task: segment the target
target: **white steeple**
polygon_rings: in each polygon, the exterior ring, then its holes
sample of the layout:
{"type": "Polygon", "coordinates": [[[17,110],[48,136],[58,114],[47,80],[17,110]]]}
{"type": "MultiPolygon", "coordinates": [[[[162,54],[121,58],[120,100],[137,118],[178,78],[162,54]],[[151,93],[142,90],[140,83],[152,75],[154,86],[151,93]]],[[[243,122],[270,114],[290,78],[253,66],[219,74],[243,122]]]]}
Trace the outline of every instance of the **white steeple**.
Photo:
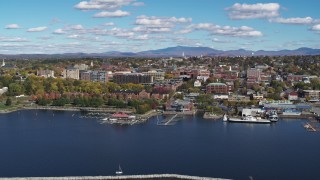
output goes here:
{"type": "Polygon", "coordinates": [[[3,58],[3,61],[1,67],[4,67],[5,66],[5,62],[3,58]]]}
{"type": "Polygon", "coordinates": [[[92,60],[90,66],[93,67],[93,62],[92,60]]]}

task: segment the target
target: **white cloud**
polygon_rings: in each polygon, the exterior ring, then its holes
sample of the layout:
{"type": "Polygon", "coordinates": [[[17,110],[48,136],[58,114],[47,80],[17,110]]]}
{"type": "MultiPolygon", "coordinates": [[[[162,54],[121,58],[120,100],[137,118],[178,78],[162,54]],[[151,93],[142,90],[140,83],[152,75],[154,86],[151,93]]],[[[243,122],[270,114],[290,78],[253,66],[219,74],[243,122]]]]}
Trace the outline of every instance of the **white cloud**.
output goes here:
{"type": "Polygon", "coordinates": [[[316,31],[320,31],[320,24],[317,24],[313,26],[312,25],[311,30],[316,31]]]}
{"type": "Polygon", "coordinates": [[[72,39],[76,39],[80,38],[80,36],[76,34],[73,34],[68,36],[66,37],[72,39]]]}
{"type": "Polygon", "coordinates": [[[213,38],[212,41],[216,43],[230,43],[233,41],[227,40],[222,40],[217,38],[213,38]]]}
{"type": "Polygon", "coordinates": [[[115,10],[117,11],[105,11],[97,13],[92,17],[98,18],[111,17],[117,18],[115,17],[120,17],[129,16],[130,14],[129,12],[120,10],[115,10]]]}
{"type": "Polygon", "coordinates": [[[16,37],[0,37],[0,42],[28,42],[28,40],[24,38],[16,37]]]}
{"type": "Polygon", "coordinates": [[[42,37],[38,37],[38,39],[45,40],[49,40],[54,38],[51,36],[40,36],[42,37]]]}
{"type": "Polygon", "coordinates": [[[115,26],[115,23],[111,22],[107,22],[107,23],[102,24],[105,26],[115,26]]]}
{"type": "Polygon", "coordinates": [[[130,39],[135,40],[148,40],[149,39],[149,35],[147,34],[143,34],[145,35],[142,35],[130,37],[130,39]]]}
{"type": "Polygon", "coordinates": [[[253,29],[253,28],[246,26],[236,27],[226,26],[222,26],[209,23],[201,23],[199,24],[194,24],[187,27],[186,30],[188,30],[191,32],[194,30],[201,30],[208,31],[210,34],[215,35],[219,35],[237,37],[258,37],[263,36],[262,32],[253,29]]]}
{"type": "Polygon", "coordinates": [[[228,11],[229,11],[229,18],[237,20],[238,19],[253,19],[257,18],[261,19],[266,18],[271,18],[279,16],[280,4],[276,3],[267,3],[247,4],[242,4],[236,3],[231,7],[224,9],[228,11]]]}
{"type": "Polygon", "coordinates": [[[171,28],[165,27],[148,27],[142,26],[138,26],[134,28],[133,27],[133,31],[137,32],[148,33],[162,33],[171,32],[172,30],[171,28]]]}
{"type": "Polygon", "coordinates": [[[97,35],[106,35],[113,36],[121,38],[130,38],[134,36],[135,34],[135,33],[131,31],[126,29],[117,28],[113,28],[109,30],[105,30],[97,29],[93,31],[92,32],[97,35]]]}
{"type": "Polygon", "coordinates": [[[172,17],[168,17],[142,16],[138,16],[136,19],[135,23],[137,26],[133,28],[133,31],[147,33],[160,33],[171,32],[173,28],[177,27],[179,24],[183,24],[192,22],[192,19],[190,18],[183,18],[185,17],[180,18],[172,17]]]}
{"type": "Polygon", "coordinates": [[[320,34],[320,24],[317,24],[313,25],[310,29],[310,30],[316,32],[314,33],[320,34]]]}
{"type": "Polygon", "coordinates": [[[4,27],[7,29],[18,29],[21,27],[17,24],[9,24],[4,27]]]}
{"type": "Polygon", "coordinates": [[[44,26],[40,27],[30,28],[26,31],[29,32],[40,32],[44,31],[48,29],[48,27],[44,26]]]}
{"type": "Polygon", "coordinates": [[[280,17],[272,19],[271,19],[268,21],[273,22],[285,24],[298,24],[296,25],[303,24],[301,25],[305,24],[309,24],[313,23],[313,19],[310,17],[306,17],[302,18],[298,17],[294,18],[285,18],[280,17]]]}
{"type": "Polygon", "coordinates": [[[138,16],[135,23],[137,25],[141,25],[149,27],[171,27],[175,26],[175,23],[187,23],[192,22],[192,18],[187,18],[181,17],[183,18],[169,17],[160,17],[150,16],[152,17],[144,16],[138,16]]]}
{"type": "Polygon", "coordinates": [[[66,34],[66,32],[62,29],[57,29],[52,33],[55,34],[66,34]]]}
{"type": "Polygon", "coordinates": [[[144,6],[145,5],[144,2],[136,2],[132,3],[132,6],[144,6]]]}
{"type": "Polygon", "coordinates": [[[92,0],[88,1],[82,1],[74,6],[76,9],[85,10],[107,10],[118,9],[124,6],[126,6],[130,5],[133,1],[134,0],[92,0]]]}
{"type": "Polygon", "coordinates": [[[68,26],[64,29],[68,30],[83,30],[84,28],[82,25],[78,24],[79,25],[74,25],[68,26]]]}

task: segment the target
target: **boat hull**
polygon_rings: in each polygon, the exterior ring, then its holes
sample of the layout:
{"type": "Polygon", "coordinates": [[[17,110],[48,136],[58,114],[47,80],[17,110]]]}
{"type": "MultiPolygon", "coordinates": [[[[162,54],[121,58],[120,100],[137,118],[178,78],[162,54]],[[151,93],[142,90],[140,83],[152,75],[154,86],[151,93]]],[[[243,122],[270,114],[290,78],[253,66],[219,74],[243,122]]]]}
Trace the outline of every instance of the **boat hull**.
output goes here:
{"type": "Polygon", "coordinates": [[[228,122],[239,123],[249,123],[264,124],[268,124],[272,122],[269,120],[258,120],[254,121],[250,120],[246,120],[231,118],[230,119],[229,117],[228,122]]]}

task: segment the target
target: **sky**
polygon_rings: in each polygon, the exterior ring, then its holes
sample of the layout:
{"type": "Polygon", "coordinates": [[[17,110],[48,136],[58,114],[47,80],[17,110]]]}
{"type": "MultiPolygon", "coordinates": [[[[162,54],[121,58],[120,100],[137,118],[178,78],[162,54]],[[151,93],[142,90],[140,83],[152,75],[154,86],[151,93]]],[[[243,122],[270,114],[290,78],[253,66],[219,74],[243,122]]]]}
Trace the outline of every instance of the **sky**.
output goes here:
{"type": "Polygon", "coordinates": [[[251,0],[242,1],[226,0],[12,0],[0,2],[0,54],[32,54],[79,53],[100,53],[112,51],[133,52],[179,46],[209,47],[220,50],[234,50],[238,49],[255,50],[271,50],[296,49],[301,47],[320,48],[320,4],[319,0],[300,1],[296,0],[261,1],[251,0]]]}

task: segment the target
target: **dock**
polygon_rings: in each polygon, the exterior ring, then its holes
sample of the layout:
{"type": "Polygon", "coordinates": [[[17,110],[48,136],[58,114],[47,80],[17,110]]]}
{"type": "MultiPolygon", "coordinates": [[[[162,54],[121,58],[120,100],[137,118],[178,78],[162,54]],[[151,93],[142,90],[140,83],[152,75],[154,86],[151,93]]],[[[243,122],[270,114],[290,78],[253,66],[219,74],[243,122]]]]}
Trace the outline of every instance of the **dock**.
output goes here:
{"type": "Polygon", "coordinates": [[[312,114],[308,114],[294,115],[288,115],[278,114],[279,118],[283,118],[294,119],[310,119],[314,118],[314,115],[312,114]]]}
{"type": "Polygon", "coordinates": [[[167,126],[170,125],[174,125],[175,123],[174,119],[177,118],[178,114],[176,114],[172,116],[169,116],[163,120],[159,122],[157,122],[157,125],[167,126]]]}
{"type": "Polygon", "coordinates": [[[311,123],[306,123],[302,126],[308,131],[313,132],[318,132],[320,129],[318,126],[317,128],[317,124],[310,122],[311,123]]]}

